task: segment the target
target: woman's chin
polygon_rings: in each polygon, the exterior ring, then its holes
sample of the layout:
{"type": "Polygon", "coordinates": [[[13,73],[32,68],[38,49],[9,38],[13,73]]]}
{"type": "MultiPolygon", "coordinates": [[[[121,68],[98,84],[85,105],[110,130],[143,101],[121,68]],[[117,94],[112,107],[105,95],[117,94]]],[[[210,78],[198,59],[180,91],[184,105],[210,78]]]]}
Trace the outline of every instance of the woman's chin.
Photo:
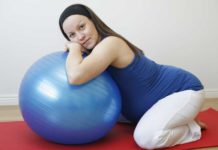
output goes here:
{"type": "Polygon", "coordinates": [[[87,45],[85,48],[88,50],[92,50],[95,46],[96,45],[87,45]]]}

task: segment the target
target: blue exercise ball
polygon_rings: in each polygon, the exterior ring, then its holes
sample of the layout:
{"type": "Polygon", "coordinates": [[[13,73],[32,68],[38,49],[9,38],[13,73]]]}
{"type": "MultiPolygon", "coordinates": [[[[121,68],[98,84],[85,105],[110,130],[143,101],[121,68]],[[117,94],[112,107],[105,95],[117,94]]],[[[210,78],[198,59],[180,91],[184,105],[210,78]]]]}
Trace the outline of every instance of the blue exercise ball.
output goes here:
{"type": "Polygon", "coordinates": [[[29,127],[37,134],[47,140],[58,143],[65,144],[80,144],[93,142],[103,137],[112,129],[119,117],[121,109],[121,97],[116,84],[107,72],[104,72],[100,75],[87,83],[80,85],[72,85],[68,83],[65,68],[65,63],[68,52],[56,52],[45,56],[32,65],[25,75],[21,83],[19,91],[19,104],[23,118],[29,127]]]}

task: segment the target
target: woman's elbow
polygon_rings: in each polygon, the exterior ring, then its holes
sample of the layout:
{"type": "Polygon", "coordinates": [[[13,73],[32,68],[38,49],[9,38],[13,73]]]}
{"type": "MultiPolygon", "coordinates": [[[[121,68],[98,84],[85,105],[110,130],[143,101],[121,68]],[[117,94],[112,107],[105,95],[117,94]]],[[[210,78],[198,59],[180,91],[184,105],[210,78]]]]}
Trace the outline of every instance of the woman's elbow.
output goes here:
{"type": "Polygon", "coordinates": [[[70,75],[72,76],[68,76],[68,83],[72,85],[80,85],[84,83],[79,76],[74,76],[70,75]]]}

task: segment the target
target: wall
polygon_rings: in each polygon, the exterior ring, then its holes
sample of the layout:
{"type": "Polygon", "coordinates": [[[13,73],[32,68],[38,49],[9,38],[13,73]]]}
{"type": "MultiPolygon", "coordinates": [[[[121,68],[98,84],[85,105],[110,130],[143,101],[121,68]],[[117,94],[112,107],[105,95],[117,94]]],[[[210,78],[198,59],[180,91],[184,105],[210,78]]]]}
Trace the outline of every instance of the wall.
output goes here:
{"type": "Polygon", "coordinates": [[[218,24],[218,1],[214,0],[207,1],[203,0],[146,0],[129,1],[123,0],[112,0],[108,1],[104,0],[91,0],[87,1],[71,0],[64,1],[56,0],[18,0],[20,1],[10,0],[5,1],[0,0],[0,93],[0,104],[17,104],[18,100],[17,96],[20,82],[25,72],[36,60],[45,55],[55,51],[59,51],[63,49],[65,40],[59,30],[58,22],[59,16],[65,7],[73,3],[84,3],[94,10],[105,23],[139,47],[144,50],[147,56],[159,63],[174,65],[184,68],[192,72],[200,78],[205,87],[207,97],[218,97],[218,82],[217,78],[218,72],[218,32],[217,28],[218,24]]]}

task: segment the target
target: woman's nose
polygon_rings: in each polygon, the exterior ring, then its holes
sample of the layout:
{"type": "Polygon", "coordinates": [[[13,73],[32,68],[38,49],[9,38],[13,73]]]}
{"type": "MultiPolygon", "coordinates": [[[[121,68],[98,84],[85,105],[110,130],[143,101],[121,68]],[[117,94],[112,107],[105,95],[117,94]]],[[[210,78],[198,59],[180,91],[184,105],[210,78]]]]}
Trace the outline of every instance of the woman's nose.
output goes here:
{"type": "Polygon", "coordinates": [[[85,38],[85,34],[81,33],[78,34],[78,39],[79,41],[83,41],[85,38]]]}

